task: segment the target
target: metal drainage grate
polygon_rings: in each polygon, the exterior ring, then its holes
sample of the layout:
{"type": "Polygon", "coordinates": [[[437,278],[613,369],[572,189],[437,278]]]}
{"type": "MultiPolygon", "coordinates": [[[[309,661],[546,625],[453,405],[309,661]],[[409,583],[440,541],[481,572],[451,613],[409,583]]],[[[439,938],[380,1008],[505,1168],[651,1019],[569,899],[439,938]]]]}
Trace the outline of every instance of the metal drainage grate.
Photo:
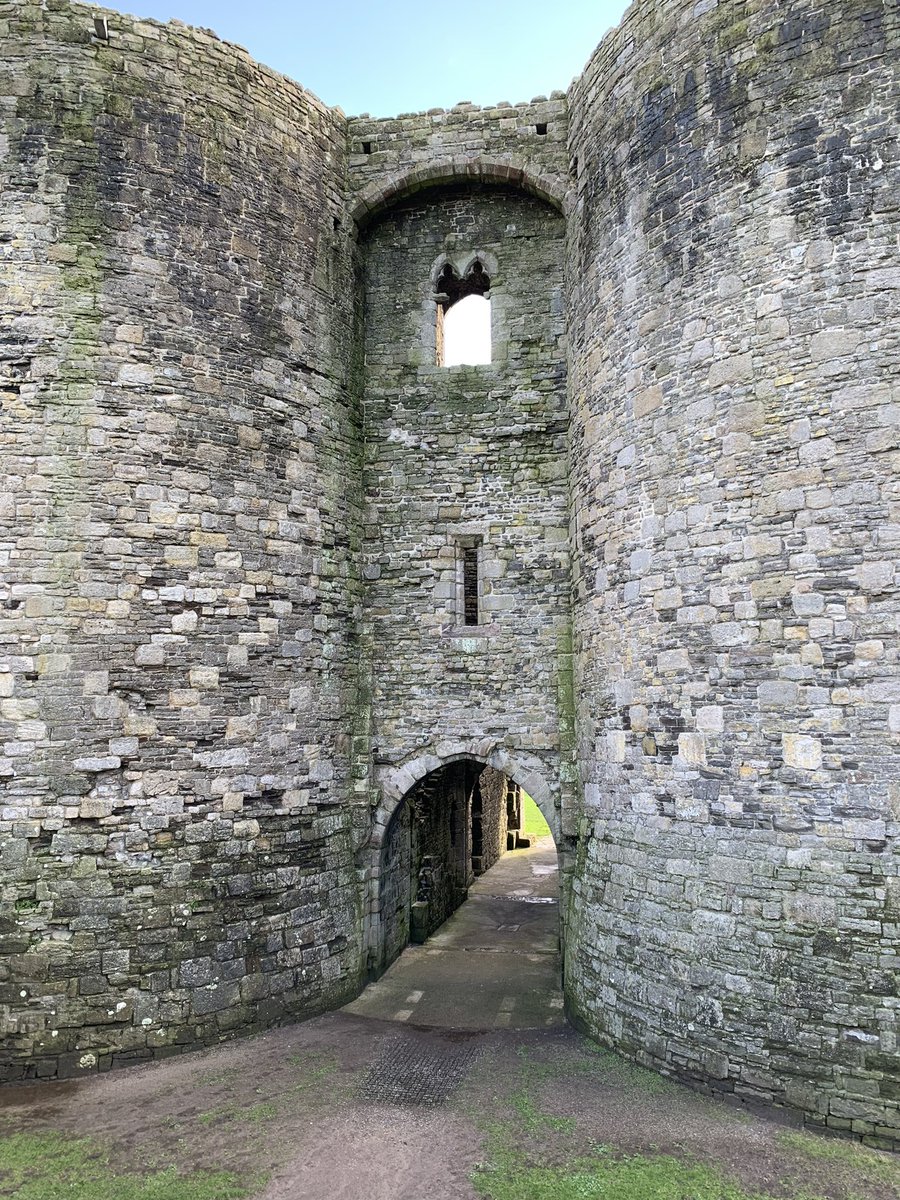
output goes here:
{"type": "Polygon", "coordinates": [[[389,1042],[369,1071],[360,1093],[362,1100],[402,1105],[439,1105],[458,1088],[481,1051],[479,1044],[463,1044],[413,1038],[398,1038],[389,1042]]]}

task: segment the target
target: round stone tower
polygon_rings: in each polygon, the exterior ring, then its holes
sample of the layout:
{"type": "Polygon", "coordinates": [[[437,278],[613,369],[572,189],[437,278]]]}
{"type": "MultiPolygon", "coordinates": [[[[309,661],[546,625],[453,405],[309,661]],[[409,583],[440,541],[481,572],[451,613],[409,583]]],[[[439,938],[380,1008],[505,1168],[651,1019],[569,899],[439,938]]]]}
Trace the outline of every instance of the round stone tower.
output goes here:
{"type": "Polygon", "coordinates": [[[2,5],[6,75],[2,177],[8,280],[2,339],[8,374],[2,397],[3,672],[0,676],[0,844],[2,848],[2,1077],[65,1075],[139,1059],[336,1004],[359,987],[358,894],[350,831],[347,714],[356,679],[352,626],[358,447],[349,387],[352,305],[350,245],[344,224],[345,119],[308,94],[209,34],[110,14],[101,38],[89,7],[54,1],[2,5]]]}
{"type": "Polygon", "coordinates": [[[642,1061],[750,1099],[792,1104],[829,1126],[896,1138],[900,1071],[897,1049],[900,796],[896,560],[900,543],[896,387],[898,324],[896,97],[897,8],[866,0],[829,8],[808,2],[640,0],[597,52],[570,93],[571,148],[579,196],[569,233],[574,597],[578,747],[584,787],[584,840],[570,923],[566,981],[572,1014],[586,1029],[642,1061]]]}

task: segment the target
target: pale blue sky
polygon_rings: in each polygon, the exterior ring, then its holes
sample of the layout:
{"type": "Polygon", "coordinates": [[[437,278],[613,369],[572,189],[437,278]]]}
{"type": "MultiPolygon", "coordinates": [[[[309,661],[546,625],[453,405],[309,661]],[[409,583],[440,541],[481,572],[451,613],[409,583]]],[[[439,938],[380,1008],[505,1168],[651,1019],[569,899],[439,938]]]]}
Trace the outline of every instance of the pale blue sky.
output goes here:
{"type": "Polygon", "coordinates": [[[619,22],[627,0],[449,0],[295,0],[104,0],[106,5],[161,20],[177,18],[191,25],[210,28],[223,38],[241,44],[258,60],[297,80],[330,105],[339,105],[351,116],[367,110],[376,117],[451,105],[463,99],[482,105],[502,100],[516,103],[566,87],[583,66],[606,30],[619,22]]]}

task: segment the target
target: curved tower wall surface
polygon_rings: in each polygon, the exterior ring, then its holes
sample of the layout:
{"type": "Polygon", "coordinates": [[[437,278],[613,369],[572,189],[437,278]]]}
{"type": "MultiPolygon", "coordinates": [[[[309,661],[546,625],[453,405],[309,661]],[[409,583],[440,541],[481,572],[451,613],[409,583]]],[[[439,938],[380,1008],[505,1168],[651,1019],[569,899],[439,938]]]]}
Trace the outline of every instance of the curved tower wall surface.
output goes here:
{"type": "Polygon", "coordinates": [[[93,40],[92,9],[57,2],[4,4],[3,212],[10,286],[3,315],[2,532],[6,588],[0,622],[6,671],[0,675],[3,1056],[6,1076],[67,1074],[214,1039],[231,1030],[333,1005],[357,989],[358,915],[346,796],[356,442],[347,386],[352,307],[349,239],[342,228],[345,120],[313,97],[210,35],[109,14],[110,41],[93,40]]]}
{"type": "Polygon", "coordinates": [[[340,1004],[378,958],[385,833],[418,781],[459,760],[488,763],[536,795],[557,835],[567,884],[564,944],[568,1011],[586,1031],[650,1066],[889,1145],[900,1140],[900,963],[898,599],[897,295],[896,5],[875,0],[637,0],[569,90],[527,103],[351,121],[211,34],[108,13],[109,39],[95,36],[94,9],[62,0],[0,2],[3,72],[0,173],[6,289],[0,312],[0,570],[0,1079],[64,1076],[145,1058],[340,1004]],[[442,260],[464,275],[476,254],[491,278],[495,359],[489,369],[436,367],[442,260]],[[470,548],[479,549],[481,628],[458,627],[470,548]]]}
{"type": "Polygon", "coordinates": [[[571,150],[578,163],[578,205],[569,233],[577,723],[587,818],[566,958],[570,1010],[585,1028],[642,1061],[754,1100],[785,1102],[828,1125],[890,1140],[898,1135],[898,753],[897,611],[898,481],[896,382],[898,327],[896,92],[897,8],[865,0],[841,4],[645,1],[606,39],[570,93],[571,150]]]}

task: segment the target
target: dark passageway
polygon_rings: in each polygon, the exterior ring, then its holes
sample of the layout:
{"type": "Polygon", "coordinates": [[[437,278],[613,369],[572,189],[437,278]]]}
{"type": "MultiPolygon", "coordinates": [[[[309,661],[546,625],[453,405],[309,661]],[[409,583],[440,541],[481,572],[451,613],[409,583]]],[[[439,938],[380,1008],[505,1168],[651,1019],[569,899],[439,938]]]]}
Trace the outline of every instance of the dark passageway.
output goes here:
{"type": "Polygon", "coordinates": [[[470,758],[449,763],[420,780],[407,794],[391,820],[381,850],[379,870],[379,944],[371,958],[372,975],[378,975],[391,964],[409,942],[420,943],[430,937],[465,900],[473,880],[491,868],[506,851],[521,844],[523,793],[518,785],[502,773],[470,758]]]}

